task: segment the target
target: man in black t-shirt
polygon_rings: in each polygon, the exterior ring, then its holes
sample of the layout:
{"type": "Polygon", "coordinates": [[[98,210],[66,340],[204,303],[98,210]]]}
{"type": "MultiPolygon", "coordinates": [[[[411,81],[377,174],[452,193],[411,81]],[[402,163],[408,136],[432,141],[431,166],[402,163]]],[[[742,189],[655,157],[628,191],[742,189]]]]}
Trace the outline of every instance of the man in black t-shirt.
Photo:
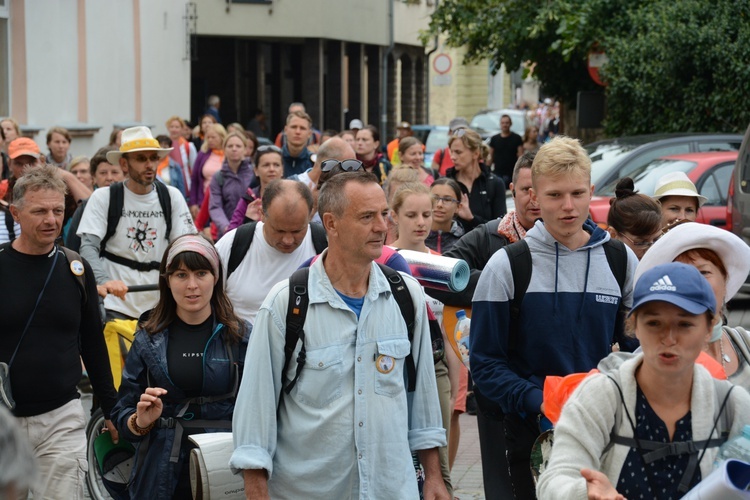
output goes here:
{"type": "Polygon", "coordinates": [[[506,186],[510,185],[512,173],[517,160],[523,153],[523,140],[519,135],[511,131],[512,120],[509,115],[505,114],[500,117],[500,124],[501,132],[491,138],[489,144],[494,165],[494,174],[502,178],[506,186]]]}
{"type": "Polygon", "coordinates": [[[34,498],[83,498],[87,459],[85,428],[86,418],[76,386],[81,378],[81,357],[85,364],[113,439],[118,441],[118,435],[109,418],[117,397],[113,384],[98,306],[96,283],[90,266],[84,260],[70,259],[55,243],[63,224],[66,187],[59,168],[49,165],[27,169],[14,185],[11,214],[21,228],[21,234],[11,243],[0,246],[0,288],[6,292],[0,306],[3,328],[0,332],[0,361],[8,363],[11,391],[15,404],[13,412],[35,452],[39,475],[31,488],[34,498]]]}

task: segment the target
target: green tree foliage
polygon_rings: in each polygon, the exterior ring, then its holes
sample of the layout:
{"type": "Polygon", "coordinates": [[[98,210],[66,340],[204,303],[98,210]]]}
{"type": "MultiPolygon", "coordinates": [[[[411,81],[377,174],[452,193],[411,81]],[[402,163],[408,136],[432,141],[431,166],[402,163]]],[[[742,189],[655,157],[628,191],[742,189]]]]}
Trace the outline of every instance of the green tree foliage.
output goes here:
{"type": "Polygon", "coordinates": [[[448,45],[467,48],[466,63],[490,59],[496,69],[503,63],[511,70],[528,61],[546,93],[556,95],[569,105],[573,105],[578,91],[600,89],[587,73],[587,56],[592,49],[605,50],[610,60],[602,74],[607,84],[608,106],[607,133],[613,135],[655,132],[690,131],[743,131],[750,120],[750,108],[745,101],[750,89],[750,0],[606,0],[546,0],[542,2],[523,0],[441,0],[423,40],[439,33],[446,37],[448,45]]]}

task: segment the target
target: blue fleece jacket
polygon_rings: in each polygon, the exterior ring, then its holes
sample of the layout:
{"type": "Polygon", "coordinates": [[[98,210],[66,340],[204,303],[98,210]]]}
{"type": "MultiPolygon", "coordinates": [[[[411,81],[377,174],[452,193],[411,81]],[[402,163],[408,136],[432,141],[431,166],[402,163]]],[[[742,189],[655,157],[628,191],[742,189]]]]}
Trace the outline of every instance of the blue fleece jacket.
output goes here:
{"type": "Polygon", "coordinates": [[[629,308],[632,303],[633,278],[637,262],[635,255],[628,249],[628,266],[623,298],[617,282],[611,271],[602,245],[611,237],[589,219],[583,227],[591,235],[588,244],[571,251],[552,237],[540,220],[525,236],[532,255],[532,270],[530,282],[521,305],[519,332],[515,350],[509,351],[510,304],[515,292],[511,270],[506,251],[496,252],[487,264],[478,282],[473,301],[470,357],[472,377],[483,395],[498,403],[506,413],[538,414],[543,398],[542,390],[545,376],[587,372],[597,366],[598,362],[609,354],[620,300],[629,308]]]}
{"type": "Polygon", "coordinates": [[[284,178],[288,178],[294,175],[298,175],[313,167],[314,163],[311,156],[311,152],[306,148],[303,148],[298,157],[292,157],[286,144],[284,144],[282,148],[282,159],[284,171],[284,178]]]}

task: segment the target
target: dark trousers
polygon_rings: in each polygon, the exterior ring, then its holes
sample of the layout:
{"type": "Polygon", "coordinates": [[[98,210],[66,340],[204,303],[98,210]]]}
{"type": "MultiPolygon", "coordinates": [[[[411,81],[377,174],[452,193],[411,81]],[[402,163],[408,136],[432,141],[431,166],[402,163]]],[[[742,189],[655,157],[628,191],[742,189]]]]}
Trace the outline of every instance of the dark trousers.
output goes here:
{"type": "Polygon", "coordinates": [[[503,420],[486,415],[480,405],[477,410],[477,421],[481,455],[484,490],[486,500],[505,500],[514,498],[506,455],[506,440],[503,420]]]}
{"type": "Polygon", "coordinates": [[[532,447],[537,437],[541,434],[537,420],[537,414],[524,418],[516,414],[505,415],[504,423],[507,451],[507,457],[514,494],[517,500],[536,500],[535,487],[530,467],[530,457],[532,447]]]}

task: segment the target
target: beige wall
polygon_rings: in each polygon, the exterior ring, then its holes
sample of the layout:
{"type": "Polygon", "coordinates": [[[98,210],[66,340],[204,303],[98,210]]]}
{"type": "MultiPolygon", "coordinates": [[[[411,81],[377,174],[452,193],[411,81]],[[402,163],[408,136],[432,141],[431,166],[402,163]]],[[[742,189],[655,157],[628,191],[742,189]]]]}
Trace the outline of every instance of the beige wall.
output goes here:
{"type": "Polygon", "coordinates": [[[462,64],[464,49],[454,49],[445,47],[441,44],[439,50],[432,54],[429,61],[430,67],[430,107],[429,114],[431,123],[438,125],[447,125],[450,120],[457,116],[462,116],[469,120],[480,110],[487,106],[488,92],[488,67],[487,63],[468,65],[462,64]],[[446,54],[453,60],[451,70],[440,78],[433,68],[434,58],[440,54],[446,54]],[[450,76],[450,85],[436,85],[436,77],[443,79],[450,76]]]}
{"type": "MultiPolygon", "coordinates": [[[[210,35],[288,39],[293,38],[322,38],[386,46],[389,42],[388,14],[389,0],[276,0],[271,4],[231,4],[227,13],[227,2],[216,0],[197,0],[197,30],[199,35],[210,35]]],[[[417,5],[406,4],[399,0],[394,0],[394,42],[419,46],[418,31],[427,27],[433,7],[428,7],[424,1],[417,5]]]]}

